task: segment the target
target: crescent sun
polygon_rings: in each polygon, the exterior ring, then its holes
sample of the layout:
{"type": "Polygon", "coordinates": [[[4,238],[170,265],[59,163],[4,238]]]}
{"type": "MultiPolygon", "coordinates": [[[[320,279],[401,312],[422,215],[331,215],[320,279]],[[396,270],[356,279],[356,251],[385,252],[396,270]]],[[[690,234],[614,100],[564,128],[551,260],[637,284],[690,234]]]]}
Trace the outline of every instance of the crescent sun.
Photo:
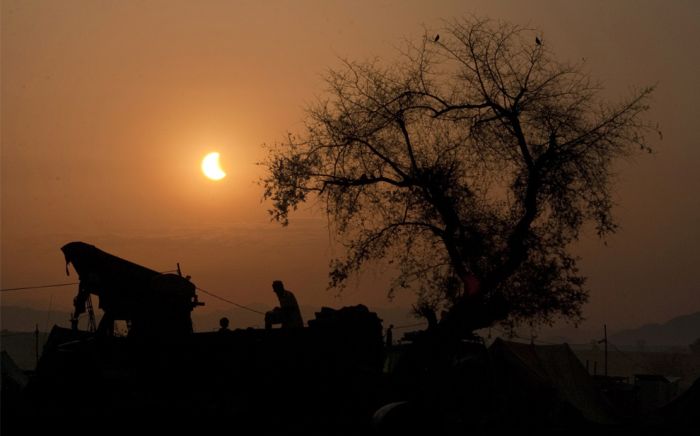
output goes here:
{"type": "Polygon", "coordinates": [[[211,152],[206,155],[203,159],[201,163],[201,167],[202,171],[206,177],[212,180],[220,180],[224,178],[226,174],[220,166],[219,160],[220,154],[217,152],[211,152]]]}

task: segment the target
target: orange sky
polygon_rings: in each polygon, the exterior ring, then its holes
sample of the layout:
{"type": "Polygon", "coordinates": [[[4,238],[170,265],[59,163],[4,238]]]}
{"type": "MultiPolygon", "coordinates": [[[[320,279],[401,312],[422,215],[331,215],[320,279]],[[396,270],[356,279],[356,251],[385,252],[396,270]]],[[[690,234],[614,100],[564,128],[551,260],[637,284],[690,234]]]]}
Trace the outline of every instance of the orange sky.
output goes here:
{"type": "MultiPolygon", "coordinates": [[[[371,271],[341,297],[325,290],[329,257],[339,253],[330,240],[324,218],[307,209],[294,217],[288,229],[269,222],[256,180],[263,172],[255,163],[264,157],[263,144],[276,142],[301,126],[304,105],[323,92],[322,75],[342,58],[392,61],[404,38],[414,39],[441,26],[441,19],[468,14],[478,14],[540,28],[544,39],[562,59],[585,60],[593,76],[604,82],[609,97],[626,95],[630,86],[658,83],[650,117],[659,121],[665,140],[653,142],[657,152],[620,165],[616,213],[622,229],[604,245],[590,237],[577,246],[591,289],[591,300],[584,310],[591,323],[630,326],[700,310],[699,284],[700,158],[700,79],[698,51],[700,2],[594,1],[581,2],[399,1],[12,1],[2,0],[2,135],[1,287],[66,282],[60,245],[78,239],[154,269],[172,269],[178,261],[196,284],[242,304],[275,305],[269,282],[282,278],[304,306],[364,304],[371,306],[408,306],[409,295],[388,303],[380,270],[371,271]],[[217,149],[228,175],[221,183],[204,179],[198,167],[203,154],[217,149]]],[[[70,308],[74,288],[2,293],[2,305],[70,308]]],[[[203,296],[207,310],[227,309],[226,304],[203,296]]]]}

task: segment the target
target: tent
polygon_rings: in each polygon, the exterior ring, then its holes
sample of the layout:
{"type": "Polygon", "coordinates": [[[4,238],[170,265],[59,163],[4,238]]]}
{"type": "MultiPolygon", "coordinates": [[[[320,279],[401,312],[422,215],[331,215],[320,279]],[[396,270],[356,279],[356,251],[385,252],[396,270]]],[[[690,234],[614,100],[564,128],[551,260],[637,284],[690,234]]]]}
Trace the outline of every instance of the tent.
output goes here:
{"type": "Polygon", "coordinates": [[[5,350],[0,352],[0,368],[1,372],[0,385],[0,432],[5,435],[11,424],[13,424],[17,421],[16,417],[21,408],[22,402],[23,392],[28,382],[28,378],[24,372],[16,365],[14,361],[5,350]]]}
{"type": "Polygon", "coordinates": [[[0,366],[2,375],[0,385],[0,390],[5,394],[9,392],[20,392],[26,386],[28,379],[24,372],[19,368],[9,354],[4,350],[0,352],[0,366]]]}
{"type": "Polygon", "coordinates": [[[700,377],[692,384],[690,388],[670,403],[658,411],[657,414],[663,421],[667,425],[677,428],[692,429],[700,430],[700,377]]]}
{"type": "Polygon", "coordinates": [[[498,415],[513,418],[518,422],[539,425],[568,425],[579,422],[583,423],[610,424],[614,422],[610,407],[591,377],[567,344],[542,346],[510,342],[498,339],[489,347],[489,354],[492,362],[496,402],[500,410],[498,415]]]}

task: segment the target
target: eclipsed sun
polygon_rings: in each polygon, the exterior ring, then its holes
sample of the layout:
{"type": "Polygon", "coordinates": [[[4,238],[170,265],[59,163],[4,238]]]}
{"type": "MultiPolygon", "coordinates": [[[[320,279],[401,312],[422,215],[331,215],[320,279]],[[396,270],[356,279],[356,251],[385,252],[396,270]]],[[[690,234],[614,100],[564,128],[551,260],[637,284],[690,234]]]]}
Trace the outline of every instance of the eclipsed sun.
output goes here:
{"type": "Polygon", "coordinates": [[[220,180],[224,178],[226,174],[221,167],[219,162],[220,154],[217,152],[211,152],[206,155],[203,159],[201,163],[201,167],[202,171],[206,177],[212,180],[220,180]]]}

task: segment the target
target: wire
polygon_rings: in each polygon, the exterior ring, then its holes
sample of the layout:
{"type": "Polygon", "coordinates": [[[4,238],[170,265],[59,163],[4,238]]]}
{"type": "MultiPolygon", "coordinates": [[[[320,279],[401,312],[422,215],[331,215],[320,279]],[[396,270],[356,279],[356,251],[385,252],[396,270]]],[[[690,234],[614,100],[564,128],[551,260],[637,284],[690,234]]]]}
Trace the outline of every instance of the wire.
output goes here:
{"type": "Polygon", "coordinates": [[[48,285],[30,286],[11,288],[6,288],[0,289],[1,292],[15,291],[22,290],[26,290],[46,288],[60,287],[76,285],[80,283],[78,282],[74,282],[72,283],[52,284],[48,285]]]}
{"type": "MultiPolygon", "coordinates": [[[[491,327],[491,329],[502,335],[510,338],[514,338],[541,344],[544,345],[560,345],[563,343],[550,342],[537,339],[536,337],[532,338],[524,337],[519,335],[515,332],[508,332],[504,330],[500,329],[496,327],[491,327]]],[[[575,343],[565,342],[570,346],[586,346],[591,344],[589,343],[575,343]]]]}
{"type": "Polygon", "coordinates": [[[636,358],[632,357],[631,353],[624,351],[620,349],[614,344],[608,342],[608,345],[618,352],[619,354],[630,362],[643,368],[647,367],[646,363],[638,360],[636,358]]]}
{"type": "Polygon", "coordinates": [[[263,315],[264,315],[264,313],[246,306],[242,305],[239,304],[219,296],[214,294],[199,287],[196,287],[197,290],[204,292],[204,293],[223,301],[243,309],[263,315]]]}

